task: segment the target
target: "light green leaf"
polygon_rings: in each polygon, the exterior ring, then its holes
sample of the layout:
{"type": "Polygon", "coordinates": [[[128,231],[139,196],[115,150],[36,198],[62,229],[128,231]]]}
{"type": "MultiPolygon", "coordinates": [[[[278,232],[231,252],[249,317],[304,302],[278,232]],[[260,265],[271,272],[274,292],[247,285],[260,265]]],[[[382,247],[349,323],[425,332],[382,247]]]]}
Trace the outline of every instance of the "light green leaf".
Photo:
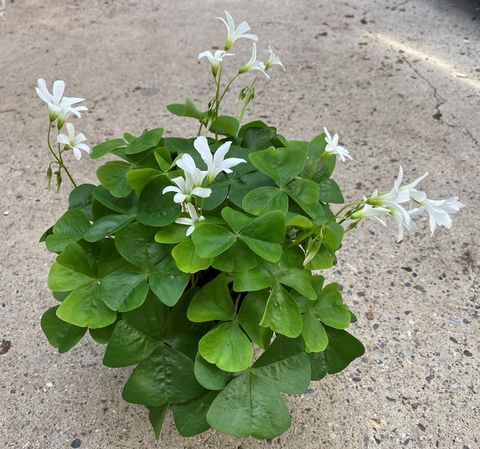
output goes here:
{"type": "Polygon", "coordinates": [[[186,239],[186,229],[184,225],[172,224],[164,227],[157,231],[155,235],[155,240],[157,243],[170,244],[174,244],[179,243],[186,239]]]}
{"type": "Polygon", "coordinates": [[[127,268],[122,267],[106,275],[100,282],[100,296],[102,300],[110,309],[121,312],[127,312],[141,306],[145,300],[149,289],[145,275],[131,270],[127,268]]]}
{"type": "Polygon", "coordinates": [[[236,136],[240,127],[239,121],[235,118],[231,116],[221,115],[214,121],[210,127],[211,132],[233,137],[237,137],[236,136]]]}
{"type": "Polygon", "coordinates": [[[56,306],[49,309],[42,315],[41,322],[41,327],[49,342],[53,347],[57,348],[60,353],[68,352],[72,348],[82,339],[87,329],[84,327],[79,327],[63,321],[57,317],[56,312],[59,306],[56,306]]]}
{"type": "Polygon", "coordinates": [[[260,324],[266,305],[268,298],[268,293],[267,291],[249,293],[243,300],[238,315],[238,321],[250,339],[260,347],[265,349],[269,346],[273,333],[269,328],[261,327],[260,324]]]}
{"type": "Polygon", "coordinates": [[[68,209],[62,216],[53,227],[53,234],[48,235],[45,240],[46,242],[47,249],[52,252],[61,252],[71,243],[77,242],[90,227],[90,223],[86,215],[80,209],[68,209]]]}
{"type": "Polygon", "coordinates": [[[125,153],[129,155],[139,153],[155,147],[159,146],[160,142],[163,132],[163,128],[156,128],[145,132],[140,136],[136,138],[130,143],[126,147],[125,153]]]}
{"type": "Polygon", "coordinates": [[[234,244],[236,238],[234,234],[222,226],[204,221],[197,225],[192,235],[192,239],[195,246],[195,249],[202,258],[213,258],[221,254],[234,244]]]}
{"type": "Polygon", "coordinates": [[[295,338],[299,336],[302,331],[302,317],[294,299],[284,288],[277,284],[272,290],[265,309],[260,325],[266,327],[270,327],[273,331],[291,338],[295,338]]]}
{"type": "Polygon", "coordinates": [[[253,347],[249,339],[243,332],[238,324],[234,322],[226,322],[220,324],[203,336],[199,343],[199,352],[205,360],[216,365],[221,369],[228,372],[235,372],[242,371],[248,368],[253,358],[253,347]]]}
{"type": "Polygon", "coordinates": [[[237,241],[235,244],[214,259],[212,263],[213,267],[221,271],[231,273],[250,270],[258,264],[258,259],[256,255],[250,251],[250,250],[242,241],[237,241]]]}
{"type": "Polygon", "coordinates": [[[314,306],[314,311],[321,321],[331,327],[338,329],[345,329],[350,325],[351,317],[349,308],[343,303],[342,296],[337,283],[331,283],[324,288],[319,295],[319,297],[314,306]]]}
{"type": "Polygon", "coordinates": [[[172,255],[176,263],[178,268],[185,273],[195,273],[201,270],[204,270],[208,268],[212,262],[213,258],[202,258],[197,252],[193,244],[192,238],[191,240],[190,238],[185,240],[176,246],[172,251],[172,255]]]}
{"type": "Polygon", "coordinates": [[[210,426],[222,432],[238,437],[246,437],[251,436],[258,439],[271,439],[283,433],[291,424],[290,416],[285,402],[278,391],[270,384],[251,373],[245,373],[231,381],[219,394],[213,402],[207,414],[207,420],[210,426]]]}
{"type": "Polygon", "coordinates": [[[108,141],[98,144],[94,146],[90,155],[91,159],[96,159],[118,148],[126,146],[126,142],[122,139],[113,139],[108,141]]]}
{"type": "Polygon", "coordinates": [[[228,280],[224,274],[221,274],[201,288],[194,296],[188,308],[187,316],[190,321],[195,322],[205,322],[217,320],[222,321],[232,320],[235,315],[235,308],[228,287],[228,280]]]}
{"type": "Polygon", "coordinates": [[[309,310],[303,316],[303,329],[302,334],[305,344],[307,352],[319,352],[324,351],[328,344],[328,337],[324,327],[320,321],[313,312],[309,310]]]}
{"type": "Polygon", "coordinates": [[[242,201],[242,208],[246,211],[254,215],[260,215],[273,210],[278,210],[285,215],[288,211],[288,196],[280,189],[268,186],[266,187],[259,187],[246,194],[242,201]]]}
{"type": "Polygon", "coordinates": [[[278,148],[270,147],[269,149],[254,152],[249,155],[250,160],[257,169],[266,174],[271,178],[276,181],[279,186],[282,187],[289,183],[291,180],[301,172],[305,164],[306,156],[304,152],[298,149],[292,148],[278,148]]]}
{"type": "Polygon", "coordinates": [[[173,114],[178,116],[195,118],[201,121],[204,119],[206,113],[199,110],[194,104],[192,100],[187,98],[184,105],[180,103],[167,105],[167,110],[173,114]]]}
{"type": "Polygon", "coordinates": [[[151,168],[138,168],[129,170],[127,176],[127,180],[129,185],[135,192],[139,196],[145,186],[155,179],[161,176],[164,176],[164,174],[158,170],[151,168]]]}
{"type": "Polygon", "coordinates": [[[169,255],[168,255],[154,267],[148,275],[149,284],[151,289],[162,302],[169,306],[174,306],[178,301],[182,295],[189,281],[190,277],[188,274],[183,272],[178,269],[174,259],[169,255]]]}
{"type": "Polygon", "coordinates": [[[306,212],[311,216],[315,217],[319,200],[319,187],[315,182],[305,179],[295,179],[285,187],[285,190],[290,197],[306,212]]]}

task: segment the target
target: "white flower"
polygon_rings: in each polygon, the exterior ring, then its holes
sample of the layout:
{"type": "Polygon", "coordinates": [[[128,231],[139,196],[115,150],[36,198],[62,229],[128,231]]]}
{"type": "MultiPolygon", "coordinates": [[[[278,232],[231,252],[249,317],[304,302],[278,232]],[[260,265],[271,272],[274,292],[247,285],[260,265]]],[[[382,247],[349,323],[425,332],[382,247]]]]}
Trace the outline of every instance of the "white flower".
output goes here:
{"type": "Polygon", "coordinates": [[[175,164],[184,171],[185,177],[177,177],[172,179],[172,182],[176,184],[176,186],[168,186],[163,189],[162,193],[175,192],[173,200],[176,203],[182,203],[186,201],[189,201],[192,195],[203,198],[207,198],[211,195],[212,191],[210,188],[203,188],[201,185],[206,175],[207,174],[197,168],[193,159],[190,155],[184,154],[175,164]]]}
{"type": "Polygon", "coordinates": [[[225,25],[227,29],[227,38],[224,46],[224,50],[227,51],[232,47],[236,40],[243,38],[252,40],[257,42],[258,38],[255,34],[246,34],[250,29],[250,27],[246,21],[241,22],[236,28],[235,23],[233,17],[225,10],[226,20],[220,17],[218,17],[225,25]]]}
{"type": "Polygon", "coordinates": [[[245,159],[237,158],[229,158],[225,159],[225,157],[230,148],[232,142],[226,142],[219,147],[214,154],[212,154],[206,138],[207,137],[201,136],[195,139],[194,144],[195,149],[199,152],[201,157],[207,166],[207,170],[206,174],[208,182],[212,183],[217,175],[222,172],[228,173],[232,173],[231,167],[232,168],[241,163],[246,163],[245,159]]]}
{"type": "Polygon", "coordinates": [[[411,197],[411,192],[415,191],[415,187],[424,179],[428,176],[428,172],[425,173],[412,182],[405,186],[401,186],[403,179],[403,175],[404,173],[401,164],[399,168],[399,173],[390,192],[381,195],[382,198],[388,201],[393,201],[399,203],[401,203],[409,201],[411,197]]]}
{"type": "Polygon", "coordinates": [[[222,62],[224,57],[227,56],[233,56],[233,54],[232,53],[228,53],[223,50],[217,50],[213,53],[213,55],[211,51],[206,51],[199,53],[198,58],[199,60],[203,58],[207,58],[210,62],[213,75],[216,76],[218,69],[219,64],[222,62]]]}
{"type": "Polygon", "coordinates": [[[338,155],[342,162],[345,162],[347,158],[353,160],[349,153],[347,149],[339,145],[338,144],[339,138],[339,134],[334,134],[333,139],[327,128],[323,128],[326,136],[325,139],[326,144],[325,153],[329,155],[333,154],[338,155]]]}
{"type": "Polygon", "coordinates": [[[62,133],[58,135],[57,139],[58,143],[62,144],[69,148],[73,149],[73,153],[76,160],[81,160],[81,150],[85,151],[88,155],[90,152],[89,146],[84,143],[87,140],[84,134],[82,133],[75,134],[75,129],[73,123],[66,123],[67,135],[62,133]]]}
{"type": "Polygon", "coordinates": [[[415,229],[415,224],[411,217],[411,213],[401,206],[390,209],[391,215],[397,223],[398,227],[398,233],[397,242],[401,242],[404,238],[404,232],[405,228],[411,234],[415,229]]]}
{"type": "Polygon", "coordinates": [[[271,47],[272,46],[268,46],[269,57],[266,63],[265,64],[265,70],[271,69],[270,68],[274,65],[280,65],[283,69],[285,72],[286,70],[283,64],[280,59],[273,51],[271,47]]]}
{"type": "Polygon", "coordinates": [[[47,90],[45,79],[37,79],[38,87],[36,87],[37,94],[43,101],[47,103],[50,113],[50,120],[53,121],[59,118],[61,126],[62,127],[65,120],[72,115],[76,115],[77,117],[81,117],[81,112],[88,110],[87,107],[82,105],[78,106],[72,106],[75,104],[84,101],[84,98],[64,97],[63,94],[65,89],[65,85],[64,81],[60,80],[55,81],[53,85],[52,94],[47,90]]]}
{"type": "Polygon", "coordinates": [[[195,224],[205,219],[203,216],[199,216],[195,208],[190,202],[186,204],[187,211],[191,217],[181,217],[176,219],[175,222],[179,224],[189,226],[186,232],[186,236],[190,236],[193,232],[195,228],[195,224]]]}
{"type": "Polygon", "coordinates": [[[257,54],[256,45],[257,44],[253,43],[252,50],[252,54],[250,60],[244,65],[240,68],[239,73],[245,73],[253,71],[258,71],[262,73],[270,80],[270,76],[266,73],[266,67],[264,63],[262,62],[257,60],[257,54]]]}
{"type": "Polygon", "coordinates": [[[371,218],[385,226],[386,226],[385,220],[381,218],[386,216],[391,215],[391,211],[389,209],[382,207],[375,207],[370,204],[364,204],[363,207],[349,216],[350,218],[355,219],[371,218]]]}
{"type": "Polygon", "coordinates": [[[428,199],[425,192],[415,190],[411,193],[411,197],[415,203],[421,207],[409,211],[413,215],[418,215],[424,211],[428,212],[429,218],[429,223],[432,237],[436,229],[437,225],[444,226],[448,229],[450,229],[452,225],[452,221],[450,215],[458,212],[465,205],[458,200],[458,197],[454,197],[442,200],[436,200],[428,199]]]}

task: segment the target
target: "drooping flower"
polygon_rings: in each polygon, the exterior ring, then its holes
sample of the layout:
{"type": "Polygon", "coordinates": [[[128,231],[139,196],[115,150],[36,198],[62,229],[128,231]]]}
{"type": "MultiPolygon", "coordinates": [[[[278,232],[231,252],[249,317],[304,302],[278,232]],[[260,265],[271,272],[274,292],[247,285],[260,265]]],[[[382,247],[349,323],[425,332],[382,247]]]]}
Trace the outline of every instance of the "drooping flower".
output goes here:
{"type": "Polygon", "coordinates": [[[211,195],[212,191],[210,188],[201,187],[206,175],[206,173],[197,168],[193,159],[189,154],[183,154],[181,158],[175,164],[184,171],[185,177],[177,177],[172,179],[172,182],[177,186],[168,186],[163,189],[162,193],[175,192],[173,199],[175,203],[181,203],[190,201],[192,195],[203,198],[207,198],[211,195]]]}
{"type": "Polygon", "coordinates": [[[256,45],[257,44],[253,43],[252,50],[252,54],[249,61],[244,65],[240,68],[239,73],[245,73],[254,71],[258,71],[262,73],[270,80],[270,76],[266,73],[266,67],[264,63],[260,61],[257,60],[257,54],[256,45]]]}
{"type": "Polygon", "coordinates": [[[203,216],[199,216],[195,207],[191,203],[187,203],[186,206],[187,211],[190,217],[182,217],[175,219],[175,223],[183,225],[189,226],[186,231],[186,237],[190,236],[193,232],[195,228],[195,224],[205,219],[203,216]]]}
{"type": "Polygon", "coordinates": [[[233,17],[225,10],[226,20],[220,17],[216,17],[224,23],[227,29],[227,38],[225,42],[224,49],[226,51],[230,50],[233,45],[237,40],[242,38],[251,40],[256,41],[258,40],[258,36],[251,34],[246,33],[251,29],[246,21],[241,22],[236,28],[235,23],[233,17]]]}
{"type": "Polygon", "coordinates": [[[76,160],[81,160],[81,151],[85,151],[88,155],[90,152],[89,146],[84,143],[87,139],[83,133],[75,134],[75,129],[73,123],[66,123],[67,134],[60,133],[57,138],[58,143],[65,145],[68,149],[72,149],[74,156],[76,160]]]}
{"type": "Polygon", "coordinates": [[[426,211],[429,216],[429,224],[432,237],[437,226],[444,226],[448,229],[450,229],[452,225],[452,221],[450,215],[458,212],[465,205],[459,201],[457,197],[441,200],[436,200],[428,199],[425,192],[415,190],[411,192],[411,198],[419,207],[409,211],[413,215],[418,215],[425,211],[426,211]]]}
{"type": "Polygon", "coordinates": [[[53,84],[52,94],[49,92],[44,79],[38,79],[36,90],[38,96],[48,105],[50,116],[50,121],[55,121],[58,117],[59,121],[59,128],[62,128],[65,120],[72,115],[79,117],[81,117],[81,113],[88,110],[86,106],[83,105],[73,106],[77,103],[84,101],[84,98],[68,97],[63,96],[65,88],[65,83],[61,80],[56,80],[53,84]]]}
{"type": "Polygon", "coordinates": [[[390,192],[381,195],[381,197],[387,200],[398,202],[398,203],[402,203],[410,200],[412,191],[415,191],[415,187],[424,179],[428,176],[428,172],[425,173],[412,182],[404,186],[401,185],[403,178],[404,173],[401,164],[400,166],[398,175],[390,192]]]}
{"type": "Polygon", "coordinates": [[[355,219],[371,218],[385,226],[386,226],[386,221],[381,217],[385,217],[391,214],[390,210],[384,207],[375,207],[370,204],[364,204],[360,209],[356,211],[349,215],[350,218],[355,219]]]}
{"type": "Polygon", "coordinates": [[[217,74],[219,65],[223,60],[225,56],[233,56],[233,53],[227,53],[226,51],[222,50],[217,50],[213,53],[213,55],[211,51],[206,51],[199,53],[198,58],[200,60],[203,58],[207,58],[209,61],[211,65],[211,69],[214,76],[218,75],[217,74]]]}
{"type": "Polygon", "coordinates": [[[237,158],[229,158],[225,159],[225,157],[230,148],[232,142],[226,142],[219,147],[213,155],[211,151],[206,138],[207,137],[201,136],[195,139],[194,146],[207,166],[206,176],[209,184],[211,184],[219,173],[223,172],[228,173],[232,173],[231,167],[232,168],[241,163],[246,163],[245,159],[237,158]]]}
{"type": "Polygon", "coordinates": [[[347,158],[353,160],[349,153],[347,149],[342,146],[338,145],[339,138],[339,134],[334,134],[333,139],[327,128],[323,128],[326,136],[325,139],[326,144],[325,153],[329,155],[333,154],[338,155],[342,162],[345,162],[347,158]]]}
{"type": "Polygon", "coordinates": [[[286,70],[282,62],[278,56],[273,51],[273,50],[270,45],[268,47],[269,57],[265,64],[265,70],[269,70],[273,65],[280,65],[285,72],[286,70]]]}

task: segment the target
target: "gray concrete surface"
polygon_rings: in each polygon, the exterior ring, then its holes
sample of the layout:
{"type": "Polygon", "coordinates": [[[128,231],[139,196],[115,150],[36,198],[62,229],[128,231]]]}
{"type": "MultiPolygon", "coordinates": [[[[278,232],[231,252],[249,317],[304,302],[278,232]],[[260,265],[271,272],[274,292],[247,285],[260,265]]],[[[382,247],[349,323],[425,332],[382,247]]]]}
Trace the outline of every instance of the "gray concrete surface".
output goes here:
{"type": "MultiPolygon", "coordinates": [[[[224,449],[284,448],[328,449],[408,448],[475,449],[480,447],[479,420],[479,223],[480,59],[478,2],[437,0],[261,1],[159,1],[119,0],[59,1],[7,0],[0,22],[0,205],[1,241],[0,340],[4,340],[0,357],[0,447],[19,449],[201,448],[224,449]],[[456,216],[452,232],[439,231],[432,240],[422,223],[416,235],[397,246],[393,227],[384,230],[369,222],[347,237],[338,266],[329,276],[343,283],[347,300],[360,319],[354,331],[366,344],[367,354],[342,373],[315,384],[306,396],[289,398],[294,424],[283,436],[270,442],[242,441],[211,431],[190,440],[179,438],[168,416],[161,441],[155,444],[143,409],[123,403],[119,394],[129,371],[102,367],[102,348],[88,339],[62,357],[46,343],[39,326],[40,313],[53,303],[45,284],[51,257],[37,241],[41,234],[65,209],[67,188],[57,195],[46,191],[43,173],[49,159],[45,145],[45,107],[35,96],[34,87],[37,77],[66,79],[70,95],[86,96],[90,111],[78,124],[93,143],[127,131],[140,132],[144,127],[164,126],[170,134],[192,134],[194,126],[169,115],[163,106],[188,96],[204,102],[211,88],[207,67],[198,67],[196,53],[223,41],[223,26],[213,18],[227,8],[237,19],[247,19],[265,43],[271,43],[284,60],[288,73],[276,72],[270,82],[261,81],[251,115],[273,123],[290,138],[313,137],[325,125],[341,134],[355,161],[339,166],[336,176],[350,198],[356,198],[378,186],[388,189],[401,161],[409,178],[431,171],[425,186],[441,198],[457,193],[467,207],[456,216]]],[[[83,160],[74,167],[80,181],[93,181],[96,162],[83,160]]]]}

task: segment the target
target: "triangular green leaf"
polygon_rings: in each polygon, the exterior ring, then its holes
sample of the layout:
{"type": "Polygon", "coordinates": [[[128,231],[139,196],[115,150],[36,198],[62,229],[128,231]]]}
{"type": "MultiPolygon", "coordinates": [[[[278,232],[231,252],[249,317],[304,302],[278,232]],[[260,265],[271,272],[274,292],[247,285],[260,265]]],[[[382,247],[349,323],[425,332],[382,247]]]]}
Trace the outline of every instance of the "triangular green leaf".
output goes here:
{"type": "Polygon", "coordinates": [[[41,327],[49,342],[53,347],[57,348],[60,353],[68,352],[72,348],[82,339],[87,329],[84,327],[79,327],[63,321],[57,317],[56,312],[59,306],[56,306],[49,309],[42,315],[41,322],[41,327]]]}
{"type": "Polygon", "coordinates": [[[219,393],[215,391],[205,391],[203,394],[185,403],[179,404],[175,404],[173,407],[173,414],[177,431],[184,437],[188,437],[196,435],[208,430],[210,426],[207,421],[207,413],[213,401],[219,393]]]}
{"type": "Polygon", "coordinates": [[[263,349],[267,348],[270,343],[273,333],[269,328],[261,327],[260,324],[266,305],[269,296],[266,291],[249,293],[243,300],[239,311],[238,318],[239,323],[250,338],[254,342],[263,349]]]}

